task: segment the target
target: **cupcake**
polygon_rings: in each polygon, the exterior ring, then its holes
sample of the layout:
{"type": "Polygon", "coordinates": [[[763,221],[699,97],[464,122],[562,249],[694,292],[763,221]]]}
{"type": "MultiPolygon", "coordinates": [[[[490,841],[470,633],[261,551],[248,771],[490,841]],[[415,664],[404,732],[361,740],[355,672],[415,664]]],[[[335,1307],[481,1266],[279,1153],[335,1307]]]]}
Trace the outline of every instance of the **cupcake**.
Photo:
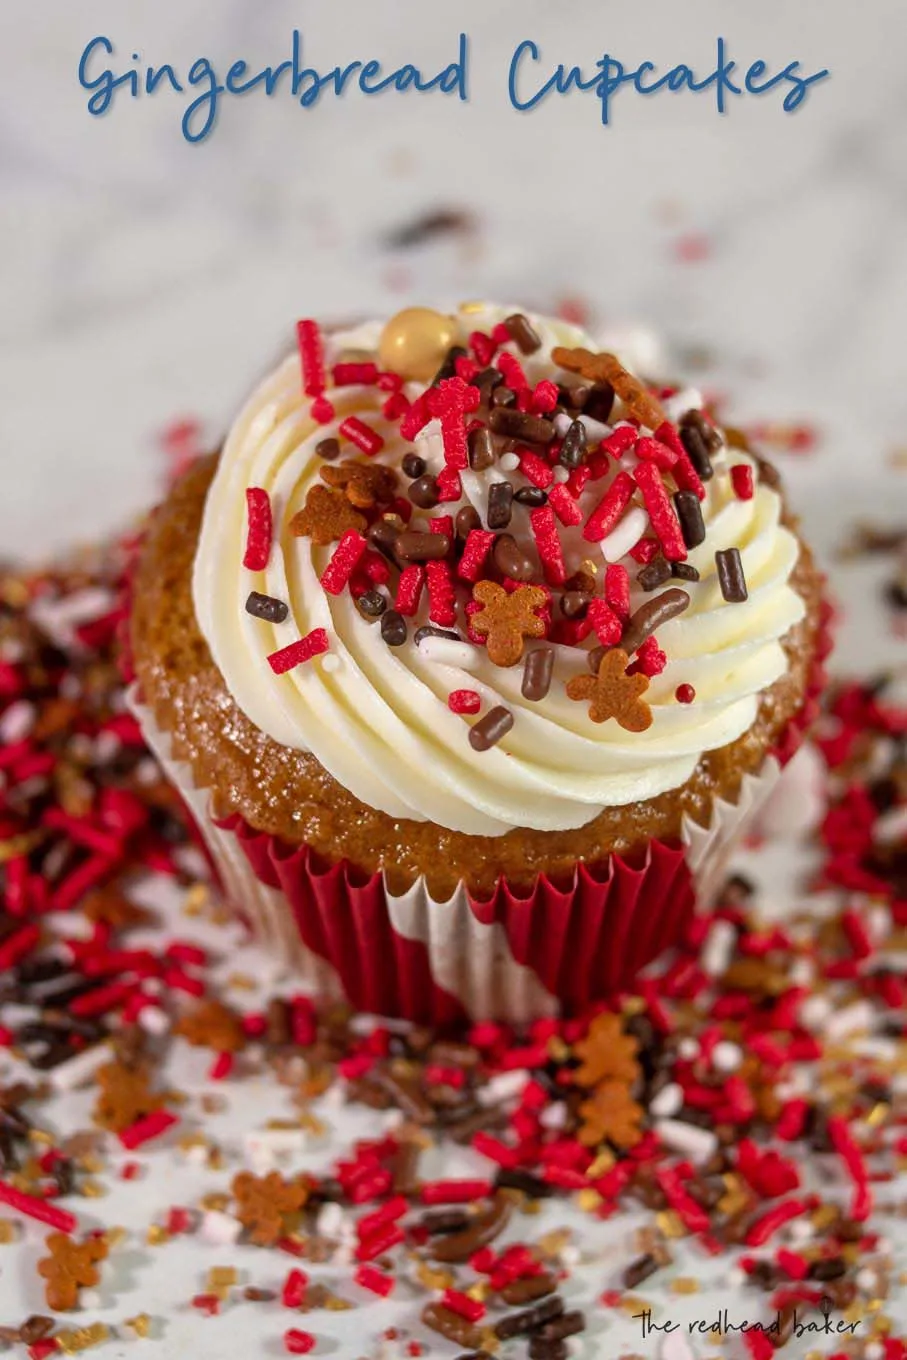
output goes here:
{"type": "Polygon", "coordinates": [[[367,1011],[439,1023],[488,1018],[519,1021],[578,1008],[621,987],[688,928],[694,908],[712,903],[730,854],[812,717],[827,643],[820,577],[783,500],[777,476],[736,431],[719,427],[694,389],[656,389],[566,323],[483,303],[464,305],[453,315],[412,307],[385,321],[331,333],[309,319],[298,324],[298,348],[253,392],[217,454],[193,464],[149,521],[134,572],[130,624],[134,708],[149,740],[195,815],[228,897],[258,935],[308,982],[367,1011]]]}

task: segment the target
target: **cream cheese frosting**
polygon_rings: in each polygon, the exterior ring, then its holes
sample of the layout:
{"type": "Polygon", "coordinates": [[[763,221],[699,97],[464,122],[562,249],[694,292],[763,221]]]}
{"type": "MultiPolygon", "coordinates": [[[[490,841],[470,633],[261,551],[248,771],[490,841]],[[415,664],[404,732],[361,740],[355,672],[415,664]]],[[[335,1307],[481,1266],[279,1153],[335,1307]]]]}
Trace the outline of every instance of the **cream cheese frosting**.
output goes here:
{"type": "MultiPolygon", "coordinates": [[[[648,799],[685,784],[703,754],[736,740],[755,721],[759,695],[786,671],[781,640],[806,610],[789,581],[798,556],[797,539],[782,525],[780,496],[757,477],[753,460],[740,450],[718,452],[701,508],[708,535],[685,559],[700,571],[699,582],[675,581],[690,595],[690,607],[657,629],[668,663],[645,692],[653,720],[643,732],[628,732],[614,721],[592,723],[586,707],[567,698],[565,683],[586,667],[584,650],[556,644],[552,687],[541,704],[522,697],[522,667],[494,666],[483,647],[464,641],[446,648],[413,642],[389,648],[375,622],[364,618],[349,591],[328,595],[319,581],[336,545],[319,546],[288,527],[325,465],[315,448],[351,414],[362,418],[385,439],[376,461],[396,468],[414,447],[433,473],[442,469],[445,457],[437,421],[429,422],[411,444],[381,412],[387,394],[372,385],[330,389],[335,415],[328,424],[316,424],[302,389],[298,356],[291,355],[256,388],[230,429],[206,503],[193,574],[193,597],[198,624],[233,698],[252,722],[283,746],[311,753],[356,799],[397,819],[426,820],[468,834],[499,835],[517,827],[553,830],[581,827],[607,807],[648,799]],[[512,727],[492,749],[477,752],[467,739],[468,719],[448,708],[449,693],[464,688],[479,694],[483,713],[500,704],[513,715],[512,727]],[[243,566],[247,488],[255,486],[269,494],[274,528],[269,563],[261,572],[243,566]],[[278,676],[266,657],[319,627],[331,638],[329,651],[278,676]],[[728,603],[721,594],[714,553],[738,548],[749,592],[745,603],[728,603]],[[246,599],[253,590],[288,603],[287,619],[274,624],[246,613],[246,599]],[[753,467],[756,488],[751,499],[738,499],[727,471],[728,461],[753,467]],[[695,688],[695,703],[683,704],[674,696],[682,684],[695,688]]],[[[647,526],[646,511],[634,500],[629,541],[592,544],[575,528],[559,527],[568,574],[587,562],[621,561],[630,568],[632,609],[651,598],[636,583],[639,564],[626,554],[647,526]]],[[[511,345],[532,383],[558,374],[550,356],[554,345],[596,347],[591,338],[562,322],[527,314],[542,340],[541,349],[527,357],[511,345]]],[[[432,513],[453,513],[470,503],[486,524],[489,486],[508,479],[516,490],[531,483],[498,462],[487,470],[462,472],[462,499],[432,513]]],[[[327,366],[352,352],[376,355],[383,325],[377,322],[326,337],[327,366]]],[[[516,309],[469,303],[455,317],[464,344],[471,330],[489,331],[516,309]]],[[[528,516],[515,514],[508,530],[532,556],[528,516]]],[[[584,521],[608,484],[597,480],[579,495],[584,521]]],[[[702,404],[697,393],[688,391],[668,401],[669,415],[702,404]]],[[[590,443],[613,428],[589,422],[590,443]]],[[[403,392],[413,401],[426,385],[409,382],[403,392]]],[[[410,527],[421,528],[428,515],[417,510],[410,527]]],[[[415,624],[428,622],[424,604],[415,624]]]]}

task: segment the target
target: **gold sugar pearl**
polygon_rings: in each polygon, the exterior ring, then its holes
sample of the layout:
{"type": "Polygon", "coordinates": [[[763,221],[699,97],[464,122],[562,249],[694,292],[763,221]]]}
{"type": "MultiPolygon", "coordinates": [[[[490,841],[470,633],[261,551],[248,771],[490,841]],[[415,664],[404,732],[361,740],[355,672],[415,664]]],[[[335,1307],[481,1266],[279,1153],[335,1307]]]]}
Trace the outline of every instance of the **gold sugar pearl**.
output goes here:
{"type": "Polygon", "coordinates": [[[409,380],[429,382],[441,365],[456,336],[456,322],[452,317],[427,308],[414,307],[404,309],[389,319],[382,332],[379,343],[379,358],[382,368],[390,370],[409,380]]]}

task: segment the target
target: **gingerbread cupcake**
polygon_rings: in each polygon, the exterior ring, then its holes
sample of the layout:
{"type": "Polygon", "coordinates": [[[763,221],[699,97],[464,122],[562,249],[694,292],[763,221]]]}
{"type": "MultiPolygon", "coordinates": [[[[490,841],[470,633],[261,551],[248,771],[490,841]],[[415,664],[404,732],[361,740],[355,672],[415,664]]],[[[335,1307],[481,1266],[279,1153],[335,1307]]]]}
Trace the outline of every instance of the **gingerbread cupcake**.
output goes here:
{"type": "Polygon", "coordinates": [[[580,1006],[619,987],[685,930],[696,903],[710,903],[733,848],[811,718],[827,645],[820,576],[786,509],[775,472],[709,416],[695,390],[656,390],[567,324],[485,304],[466,304],[453,316],[417,307],[353,331],[324,333],[313,320],[298,323],[298,347],[247,401],[218,455],[194,464],[150,520],[134,575],[131,626],[136,714],[198,819],[228,895],[256,931],[313,983],[371,1011],[442,1022],[481,1017],[525,1019],[580,1006]]]}

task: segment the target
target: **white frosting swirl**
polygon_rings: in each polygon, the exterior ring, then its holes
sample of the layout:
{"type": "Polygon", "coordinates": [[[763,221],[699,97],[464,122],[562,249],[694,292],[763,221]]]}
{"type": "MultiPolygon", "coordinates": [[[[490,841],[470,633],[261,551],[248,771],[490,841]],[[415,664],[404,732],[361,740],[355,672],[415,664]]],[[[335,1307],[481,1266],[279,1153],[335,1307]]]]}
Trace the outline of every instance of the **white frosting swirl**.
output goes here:
{"type": "MultiPolygon", "coordinates": [[[[518,826],[549,830],[581,827],[605,808],[650,798],[684,784],[704,753],[736,740],[755,720],[759,694],[783,674],[787,663],[779,640],[804,614],[804,603],[788,582],[799,552],[796,538],[780,524],[781,503],[775,491],[759,481],[751,501],[735,498],[721,453],[702,508],[708,537],[687,559],[702,573],[699,583],[680,582],[691,597],[690,608],[657,630],[669,663],[646,692],[654,720],[644,733],[628,733],[614,721],[594,725],[585,705],[567,699],[564,682],[585,668],[585,656],[574,648],[558,647],[551,693],[539,704],[521,697],[522,665],[503,670],[490,663],[483,648],[388,648],[377,626],[362,618],[349,592],[329,597],[318,582],[333,549],[291,534],[288,525],[324,465],[314,448],[349,414],[358,414],[386,438],[379,460],[397,466],[408,447],[379,410],[387,395],[370,386],[332,390],[336,419],[328,426],[315,426],[302,393],[298,358],[293,354],[257,388],[229,432],[207,500],[194,568],[194,605],[200,627],[233,698],[251,721],[278,743],[312,753],[337,781],[363,802],[397,819],[426,820],[469,834],[498,835],[518,826]],[[514,726],[493,749],[477,753],[467,740],[467,719],[448,710],[447,696],[460,687],[479,691],[483,712],[500,703],[513,712],[514,726]],[[242,566],[247,486],[265,487],[271,497],[275,539],[266,571],[254,572],[242,566]],[[331,651],[280,676],[272,674],[266,656],[319,626],[327,629],[331,651]],[[724,602],[716,578],[714,553],[734,545],[740,549],[750,597],[742,605],[724,602]],[[276,626],[249,615],[243,606],[253,588],[289,603],[289,618],[276,626]],[[695,703],[683,705],[673,695],[683,682],[695,686],[695,703]]],[[[575,328],[533,316],[544,347],[523,362],[531,381],[551,374],[550,349],[555,344],[595,344],[575,328]]],[[[346,348],[375,350],[381,327],[376,323],[331,338],[328,360],[346,348]]],[[[503,471],[464,472],[463,493],[484,518],[488,487],[503,471]]],[[[560,529],[569,572],[601,553],[575,530],[560,529]]],[[[488,330],[512,310],[470,305],[461,328],[488,330]]],[[[430,425],[417,442],[433,471],[443,464],[440,438],[430,425]]],[[[580,498],[585,517],[607,487],[599,479],[580,498]]],[[[528,517],[519,513],[509,530],[529,544],[528,517]]],[[[635,584],[636,563],[629,557],[633,609],[647,598],[635,584]]],[[[510,474],[515,487],[525,484],[519,472],[510,474]]],[[[457,506],[443,505],[435,513],[455,513],[457,506]]],[[[733,463],[752,461],[734,450],[733,463]]],[[[343,456],[360,456],[351,445],[343,456]]]]}

